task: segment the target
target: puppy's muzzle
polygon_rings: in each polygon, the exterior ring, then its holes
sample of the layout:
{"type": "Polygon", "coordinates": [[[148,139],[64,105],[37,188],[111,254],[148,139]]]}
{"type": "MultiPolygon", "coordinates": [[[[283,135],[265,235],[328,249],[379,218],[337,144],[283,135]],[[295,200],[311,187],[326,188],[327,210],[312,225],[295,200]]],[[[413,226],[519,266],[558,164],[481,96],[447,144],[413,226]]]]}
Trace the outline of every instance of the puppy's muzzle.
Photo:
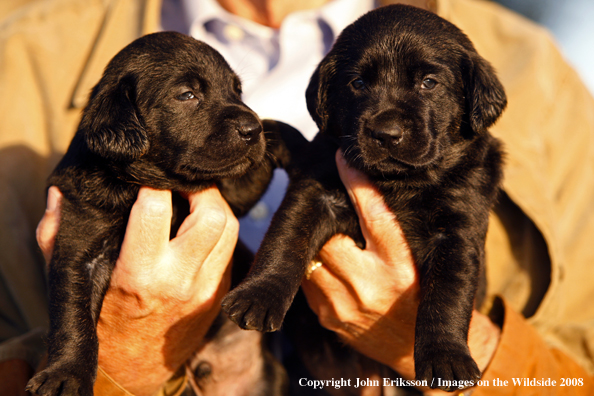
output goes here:
{"type": "Polygon", "coordinates": [[[249,113],[246,113],[238,118],[236,126],[236,130],[241,138],[249,145],[253,145],[259,141],[259,137],[263,130],[262,124],[260,122],[255,116],[249,113]]]}
{"type": "Polygon", "coordinates": [[[376,141],[379,146],[384,148],[391,152],[395,150],[398,145],[403,139],[404,134],[403,130],[397,121],[398,119],[398,112],[392,110],[384,111],[378,114],[369,120],[366,125],[369,135],[376,141]]]}
{"type": "Polygon", "coordinates": [[[377,141],[379,145],[385,147],[389,149],[393,146],[398,145],[401,141],[403,137],[403,133],[401,128],[396,125],[387,125],[378,127],[377,129],[372,129],[370,132],[371,137],[377,141]]]}

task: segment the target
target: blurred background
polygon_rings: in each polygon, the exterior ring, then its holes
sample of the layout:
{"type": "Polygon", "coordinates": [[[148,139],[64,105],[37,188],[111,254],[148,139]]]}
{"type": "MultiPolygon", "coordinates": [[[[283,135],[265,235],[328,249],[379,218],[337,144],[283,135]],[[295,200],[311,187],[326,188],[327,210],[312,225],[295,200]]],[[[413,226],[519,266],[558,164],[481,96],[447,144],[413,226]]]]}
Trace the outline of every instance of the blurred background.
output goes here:
{"type": "Polygon", "coordinates": [[[594,95],[594,0],[496,0],[496,2],[509,8],[548,28],[552,33],[569,63],[573,65],[594,95]]]}
{"type": "MultiPolygon", "coordinates": [[[[592,93],[594,94],[594,0],[492,0],[505,6],[548,28],[553,34],[560,46],[567,59],[580,74],[592,93]]],[[[34,1],[44,1],[42,0],[0,0],[0,24],[3,17],[9,14],[22,5],[34,1]]]]}

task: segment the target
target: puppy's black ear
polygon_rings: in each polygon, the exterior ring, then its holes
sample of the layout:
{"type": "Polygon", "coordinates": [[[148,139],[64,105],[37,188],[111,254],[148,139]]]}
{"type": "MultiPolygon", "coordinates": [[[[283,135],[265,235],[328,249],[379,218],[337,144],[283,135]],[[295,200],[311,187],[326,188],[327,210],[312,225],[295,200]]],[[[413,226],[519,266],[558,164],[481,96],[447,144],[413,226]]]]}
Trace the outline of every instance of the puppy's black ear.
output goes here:
{"type": "Polygon", "coordinates": [[[138,116],[135,104],[135,84],[132,77],[128,76],[121,79],[116,83],[109,83],[103,80],[94,88],[88,105],[83,114],[80,127],[83,128],[86,144],[91,151],[103,157],[118,161],[130,161],[139,158],[148,151],[149,143],[145,128],[138,116]]]}
{"type": "Polygon", "coordinates": [[[467,60],[465,90],[467,105],[468,117],[471,128],[476,133],[482,132],[495,123],[502,113],[507,104],[507,99],[504,89],[493,68],[487,61],[475,53],[470,56],[467,60]]]}
{"type": "Polygon", "coordinates": [[[307,107],[311,117],[317,125],[320,131],[325,131],[328,126],[329,108],[328,110],[329,81],[335,73],[334,62],[329,59],[327,56],[318,66],[310,79],[309,85],[306,90],[306,99],[307,107]]]}
{"type": "Polygon", "coordinates": [[[318,65],[315,70],[310,79],[310,81],[306,90],[306,102],[308,111],[310,115],[320,130],[323,129],[322,126],[325,125],[325,119],[326,117],[321,107],[321,102],[324,101],[320,96],[320,65],[318,65]]]}

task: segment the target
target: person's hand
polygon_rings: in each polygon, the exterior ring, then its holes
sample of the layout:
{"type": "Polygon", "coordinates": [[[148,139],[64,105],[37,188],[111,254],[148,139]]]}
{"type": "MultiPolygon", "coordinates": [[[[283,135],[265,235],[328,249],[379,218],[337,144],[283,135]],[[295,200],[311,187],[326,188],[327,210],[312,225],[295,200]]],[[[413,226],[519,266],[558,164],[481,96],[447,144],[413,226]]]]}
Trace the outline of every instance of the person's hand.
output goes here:
{"type": "MultiPolygon", "coordinates": [[[[126,390],[138,396],[151,395],[198,349],[206,332],[219,311],[222,298],[230,286],[230,263],[237,239],[239,224],[217,189],[212,188],[188,196],[190,204],[190,214],[184,221],[175,238],[169,241],[172,208],[170,191],[160,191],[142,187],[132,209],[121,251],[111,278],[111,283],[104,300],[97,328],[99,340],[99,366],[126,390]]],[[[46,258],[50,257],[59,220],[60,195],[56,187],[51,187],[48,196],[48,209],[38,228],[38,242],[46,258]]]]}
{"type": "MultiPolygon", "coordinates": [[[[416,315],[420,297],[419,275],[407,242],[395,216],[387,207],[381,195],[362,173],[348,167],[339,151],[336,158],[341,178],[357,211],[366,246],[365,250],[360,250],[350,238],[340,235],[333,237],[323,248],[318,257],[324,264],[312,273],[309,281],[305,280],[302,286],[310,306],[318,316],[321,325],[335,332],[348,344],[361,353],[392,368],[406,379],[414,379],[414,342],[416,315]]],[[[499,330],[488,318],[474,310],[470,327],[469,342],[471,353],[481,370],[485,369],[498,344],[499,330]]]]}

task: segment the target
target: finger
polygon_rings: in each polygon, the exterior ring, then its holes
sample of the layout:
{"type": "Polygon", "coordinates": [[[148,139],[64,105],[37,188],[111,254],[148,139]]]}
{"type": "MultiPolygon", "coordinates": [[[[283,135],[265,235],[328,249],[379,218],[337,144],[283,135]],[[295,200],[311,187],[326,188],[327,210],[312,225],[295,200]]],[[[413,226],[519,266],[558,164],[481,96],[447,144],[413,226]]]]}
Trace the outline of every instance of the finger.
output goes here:
{"type": "Polygon", "coordinates": [[[45,260],[47,264],[49,264],[53,250],[55,238],[58,231],[60,219],[60,208],[62,196],[58,188],[54,186],[52,186],[48,189],[46,209],[43,217],[38,224],[36,231],[36,238],[45,260]]]}
{"type": "Polygon", "coordinates": [[[400,286],[403,282],[410,282],[414,277],[414,267],[400,265],[403,261],[391,261],[387,262],[373,250],[360,250],[351,238],[341,235],[337,235],[328,241],[318,255],[327,269],[341,282],[349,294],[352,312],[358,307],[364,307],[377,304],[384,299],[383,295],[387,297],[392,295],[393,288],[400,286]],[[394,266],[387,264],[398,263],[398,272],[394,273],[394,266]]]}
{"type": "Polygon", "coordinates": [[[377,249],[381,254],[388,255],[395,245],[400,244],[405,242],[404,236],[393,213],[387,206],[382,196],[366,177],[364,174],[348,166],[341,152],[337,150],[336,157],[337,165],[341,179],[346,188],[359,217],[361,229],[368,245],[371,245],[372,250],[377,249]]]}
{"type": "MultiPolygon", "coordinates": [[[[195,270],[200,270],[199,266],[211,255],[228,227],[227,233],[232,233],[238,231],[238,224],[229,207],[216,187],[212,187],[197,193],[191,193],[188,197],[190,205],[190,214],[183,222],[176,237],[171,242],[171,246],[182,261],[182,265],[199,265],[195,270]]],[[[234,247],[237,238],[236,232],[234,237],[225,233],[225,243],[232,243],[234,247]]],[[[232,254],[233,248],[226,247],[232,254]]]]}
{"type": "Polygon", "coordinates": [[[147,187],[141,187],[138,193],[138,197],[131,210],[122,247],[120,252],[119,261],[125,263],[125,268],[119,268],[133,274],[147,272],[154,266],[160,262],[158,258],[166,254],[170,235],[172,210],[171,191],[165,190],[157,190],[147,187]]]}
{"type": "Polygon", "coordinates": [[[337,234],[330,239],[323,247],[317,255],[327,268],[339,279],[347,284],[353,285],[358,284],[360,279],[365,279],[368,273],[374,273],[374,269],[368,267],[374,263],[361,255],[368,254],[374,254],[374,252],[365,252],[360,249],[351,238],[341,234],[337,234]],[[360,265],[364,262],[365,266],[360,265]]]}
{"type": "Polygon", "coordinates": [[[340,312],[345,312],[345,305],[349,305],[352,298],[346,285],[338,278],[324,265],[312,272],[309,280],[302,281],[302,289],[306,297],[308,304],[317,316],[319,321],[322,326],[330,330],[335,331],[341,328],[340,312]]]}
{"type": "MultiPolygon", "coordinates": [[[[200,283],[199,291],[204,299],[209,298],[218,308],[223,295],[229,290],[231,278],[231,265],[233,253],[238,239],[239,223],[227,203],[222,197],[217,187],[205,191],[207,195],[201,195],[198,205],[202,207],[203,214],[199,226],[189,232],[188,236],[193,235],[200,239],[204,239],[205,248],[201,252],[203,259],[200,263],[198,274],[200,283]],[[222,216],[225,222],[220,221],[222,216]],[[201,235],[206,232],[207,236],[201,235]],[[220,211],[219,214],[213,211],[220,211]]],[[[191,205],[198,203],[191,201],[191,205]]]]}

